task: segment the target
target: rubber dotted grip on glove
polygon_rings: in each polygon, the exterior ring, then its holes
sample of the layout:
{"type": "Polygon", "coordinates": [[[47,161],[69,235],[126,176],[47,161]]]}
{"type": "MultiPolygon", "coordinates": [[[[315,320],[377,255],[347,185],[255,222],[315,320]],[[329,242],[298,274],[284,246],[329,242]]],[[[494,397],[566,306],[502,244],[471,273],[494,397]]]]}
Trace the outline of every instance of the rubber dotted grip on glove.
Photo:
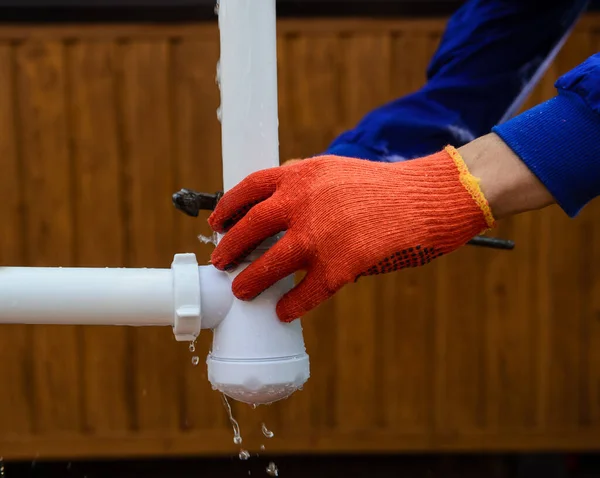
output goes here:
{"type": "Polygon", "coordinates": [[[397,252],[391,256],[384,259],[356,277],[355,282],[362,277],[383,274],[400,270],[407,268],[411,268],[423,266],[429,263],[434,259],[442,256],[444,252],[437,252],[435,248],[431,247],[424,247],[419,245],[397,252]]]}

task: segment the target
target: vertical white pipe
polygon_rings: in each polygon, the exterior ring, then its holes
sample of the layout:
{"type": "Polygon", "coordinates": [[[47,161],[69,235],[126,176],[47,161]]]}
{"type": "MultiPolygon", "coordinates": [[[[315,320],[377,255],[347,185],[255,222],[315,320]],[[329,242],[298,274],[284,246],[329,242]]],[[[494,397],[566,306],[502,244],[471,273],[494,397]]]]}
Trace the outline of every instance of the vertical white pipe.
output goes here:
{"type": "MultiPolygon", "coordinates": [[[[223,169],[224,191],[229,190],[249,175],[258,170],[279,166],[277,70],[276,0],[221,0],[219,4],[219,22],[221,41],[220,77],[223,169]]],[[[309,359],[305,349],[300,320],[288,324],[280,322],[275,312],[275,306],[280,297],[293,286],[293,275],[274,285],[251,302],[244,302],[234,299],[226,316],[214,330],[213,347],[207,361],[209,380],[216,389],[239,401],[258,404],[269,403],[285,398],[301,387],[310,376],[309,359]]],[[[227,276],[232,280],[247,264],[227,276]]],[[[259,249],[263,252],[272,241],[268,240],[259,249]]]]}
{"type": "Polygon", "coordinates": [[[220,70],[223,173],[224,191],[228,191],[247,176],[255,171],[279,166],[277,63],[276,36],[276,0],[221,0],[219,6],[219,22],[221,47],[220,70]]]}

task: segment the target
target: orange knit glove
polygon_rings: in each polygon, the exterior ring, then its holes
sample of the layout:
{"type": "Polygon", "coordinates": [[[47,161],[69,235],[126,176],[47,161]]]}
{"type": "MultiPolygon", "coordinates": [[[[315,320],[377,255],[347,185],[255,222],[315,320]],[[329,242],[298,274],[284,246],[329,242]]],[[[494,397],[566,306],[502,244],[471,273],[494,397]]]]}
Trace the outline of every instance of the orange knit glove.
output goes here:
{"type": "Polygon", "coordinates": [[[251,300],[276,282],[299,270],[307,270],[305,278],[281,299],[277,306],[277,313],[281,321],[288,322],[300,317],[330,297],[346,284],[363,276],[374,275],[427,264],[433,259],[456,249],[495,224],[492,214],[475,178],[471,175],[456,149],[449,147],[437,154],[401,163],[379,163],[333,156],[316,157],[281,167],[263,170],[251,175],[223,196],[208,222],[215,232],[226,233],[212,254],[212,265],[221,270],[231,270],[264,240],[282,231],[288,231],[274,246],[237,276],[233,283],[233,292],[240,300],[251,300]]]}

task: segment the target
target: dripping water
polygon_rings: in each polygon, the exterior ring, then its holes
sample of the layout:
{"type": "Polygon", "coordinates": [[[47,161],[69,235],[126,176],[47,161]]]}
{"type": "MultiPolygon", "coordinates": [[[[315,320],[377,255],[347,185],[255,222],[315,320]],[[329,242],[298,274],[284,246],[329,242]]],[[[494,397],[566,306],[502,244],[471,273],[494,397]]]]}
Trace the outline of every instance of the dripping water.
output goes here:
{"type": "MultiPolygon", "coordinates": [[[[233,440],[234,444],[238,445],[242,445],[242,439],[239,425],[233,416],[232,410],[228,400],[225,394],[222,394],[223,402],[225,407],[228,414],[228,417],[232,426],[234,434],[233,440]]],[[[244,461],[250,459],[250,453],[246,450],[242,448],[239,453],[239,459],[244,461]]]]}
{"type": "Polygon", "coordinates": [[[234,435],[233,442],[238,445],[242,443],[242,439],[240,431],[240,428],[238,423],[233,416],[232,410],[228,400],[225,394],[222,394],[223,403],[228,414],[229,420],[232,426],[234,435]]]}
{"type": "Polygon", "coordinates": [[[278,469],[274,462],[270,462],[266,469],[267,474],[272,477],[277,477],[279,473],[278,469]]]}
{"type": "Polygon", "coordinates": [[[216,72],[215,81],[220,91],[221,85],[221,73],[220,60],[217,61],[216,72]]]}
{"type": "Polygon", "coordinates": [[[266,438],[272,438],[274,435],[274,433],[267,428],[265,424],[266,423],[262,423],[261,428],[261,430],[263,434],[266,438]]]}
{"type": "Polygon", "coordinates": [[[242,449],[239,453],[239,459],[244,461],[249,459],[250,457],[250,453],[246,450],[242,449]]]}
{"type": "MultiPolygon", "coordinates": [[[[192,354],[196,352],[195,340],[193,341],[191,341],[189,345],[189,350],[192,354]]],[[[193,366],[197,366],[199,363],[199,357],[194,355],[191,360],[193,366]]]]}
{"type": "MultiPolygon", "coordinates": [[[[268,439],[273,438],[274,434],[271,430],[269,430],[264,422],[261,425],[261,430],[263,435],[268,439]]],[[[271,462],[267,468],[267,473],[271,476],[278,476],[278,472],[277,468],[273,462],[271,462]]],[[[266,445],[262,444],[260,446],[260,450],[263,451],[265,450],[265,446],[266,445]]]]}

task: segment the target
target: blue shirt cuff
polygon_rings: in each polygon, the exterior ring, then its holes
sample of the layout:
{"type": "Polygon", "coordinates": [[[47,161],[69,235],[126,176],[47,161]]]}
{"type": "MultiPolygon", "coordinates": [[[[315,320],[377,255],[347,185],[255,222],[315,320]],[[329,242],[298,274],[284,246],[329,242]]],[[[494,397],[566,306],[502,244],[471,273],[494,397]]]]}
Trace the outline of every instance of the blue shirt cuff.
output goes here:
{"type": "Polygon", "coordinates": [[[576,94],[566,91],[561,91],[558,96],[535,107],[492,129],[515,153],[542,182],[559,205],[571,217],[575,217],[587,203],[600,194],[600,116],[596,113],[576,94]]]}

